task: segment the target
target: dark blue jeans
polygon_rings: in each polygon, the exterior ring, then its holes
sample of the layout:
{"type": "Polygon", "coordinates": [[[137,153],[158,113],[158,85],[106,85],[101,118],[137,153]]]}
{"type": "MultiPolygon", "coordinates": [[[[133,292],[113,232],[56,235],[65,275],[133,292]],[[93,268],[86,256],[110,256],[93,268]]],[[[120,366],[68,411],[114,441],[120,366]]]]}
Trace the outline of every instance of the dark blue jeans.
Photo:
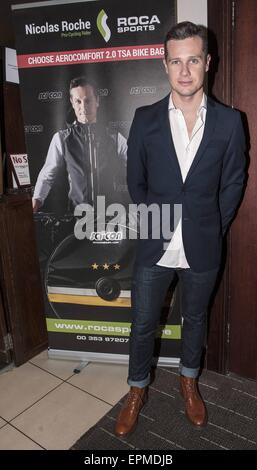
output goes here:
{"type": "Polygon", "coordinates": [[[173,279],[176,271],[179,278],[181,293],[181,312],[183,319],[180,371],[185,376],[194,378],[198,375],[203,347],[205,342],[206,330],[207,310],[211,295],[217,278],[218,268],[207,272],[197,273],[189,269],[168,268],[156,265],[152,267],[136,266],[134,270],[131,295],[132,303],[132,323],[130,339],[130,350],[128,384],[131,386],[144,387],[150,383],[150,371],[152,363],[155,337],[160,318],[162,308],[168,288],[173,279]]]}

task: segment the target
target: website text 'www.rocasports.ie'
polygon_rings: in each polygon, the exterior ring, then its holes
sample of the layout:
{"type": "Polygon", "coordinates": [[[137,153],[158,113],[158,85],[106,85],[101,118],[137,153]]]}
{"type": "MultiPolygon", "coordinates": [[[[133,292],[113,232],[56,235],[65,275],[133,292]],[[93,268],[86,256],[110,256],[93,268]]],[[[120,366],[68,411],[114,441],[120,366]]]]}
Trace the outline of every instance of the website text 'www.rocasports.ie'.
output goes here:
{"type": "Polygon", "coordinates": [[[87,324],[87,325],[71,323],[60,323],[55,322],[55,328],[59,330],[66,330],[83,331],[103,333],[116,333],[129,334],[130,332],[130,327],[121,326],[93,325],[87,324]]]}

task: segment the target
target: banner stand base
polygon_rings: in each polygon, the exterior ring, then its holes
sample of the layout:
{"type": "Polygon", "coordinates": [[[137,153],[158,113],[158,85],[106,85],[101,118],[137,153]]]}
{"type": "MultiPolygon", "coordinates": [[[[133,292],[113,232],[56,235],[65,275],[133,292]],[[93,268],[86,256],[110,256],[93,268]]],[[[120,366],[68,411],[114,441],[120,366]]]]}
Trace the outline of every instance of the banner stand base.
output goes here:
{"type": "MultiPolygon", "coordinates": [[[[81,363],[74,369],[74,373],[79,373],[83,368],[87,366],[89,362],[111,363],[118,364],[128,364],[129,360],[129,355],[113,354],[108,354],[92,352],[78,351],[60,350],[48,348],[48,357],[51,359],[76,360],[81,363]],[[76,369],[79,372],[75,372],[76,369]]],[[[180,358],[164,357],[159,357],[157,365],[159,366],[174,367],[178,368],[179,366],[180,358]]]]}
{"type": "Polygon", "coordinates": [[[73,372],[76,374],[80,373],[89,363],[88,361],[81,361],[78,365],[78,366],[74,368],[73,372]]]}

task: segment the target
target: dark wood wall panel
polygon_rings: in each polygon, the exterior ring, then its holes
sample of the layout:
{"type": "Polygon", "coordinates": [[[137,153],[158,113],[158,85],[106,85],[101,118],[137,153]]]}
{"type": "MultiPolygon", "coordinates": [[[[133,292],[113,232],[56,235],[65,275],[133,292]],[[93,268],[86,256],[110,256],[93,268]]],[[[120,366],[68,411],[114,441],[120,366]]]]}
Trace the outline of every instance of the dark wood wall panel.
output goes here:
{"type": "Polygon", "coordinates": [[[9,328],[13,341],[13,349],[14,361],[16,365],[20,365],[47,347],[47,338],[42,290],[41,286],[39,264],[36,248],[35,232],[32,214],[31,198],[29,194],[20,194],[14,195],[4,196],[0,203],[0,229],[1,233],[0,244],[0,248],[1,264],[3,268],[2,275],[2,287],[7,309],[9,328]]]}
{"type": "Polygon", "coordinates": [[[213,305],[210,326],[209,345],[207,359],[207,367],[222,372],[231,372],[250,378],[257,379],[257,129],[256,118],[257,96],[256,90],[257,76],[257,42],[256,38],[257,8],[256,0],[223,0],[218,2],[214,0],[208,0],[208,24],[213,33],[210,37],[215,61],[210,83],[212,93],[218,100],[233,106],[241,111],[247,140],[248,178],[245,194],[237,215],[233,223],[227,238],[227,254],[223,276],[213,305]]]}
{"type": "MultiPolygon", "coordinates": [[[[208,36],[209,50],[212,56],[208,80],[208,92],[213,98],[226,104],[231,105],[232,97],[232,4],[231,0],[224,0],[217,2],[217,0],[208,0],[208,16],[209,38],[208,36]]],[[[230,233],[229,233],[224,244],[222,262],[222,266],[209,318],[208,345],[206,360],[206,368],[222,373],[226,373],[228,369],[227,359],[228,319],[228,301],[229,279],[229,259],[230,233]]]]}
{"type": "MultiPolygon", "coordinates": [[[[3,297],[4,316],[2,316],[6,322],[0,325],[6,326],[13,342],[13,348],[12,355],[15,365],[20,365],[47,347],[47,334],[38,256],[36,247],[35,232],[32,210],[31,195],[23,191],[16,191],[16,194],[7,194],[0,199],[0,263],[1,269],[0,286],[3,297]]],[[[24,129],[21,109],[19,85],[5,82],[0,85],[2,149],[4,153],[26,153],[24,129]]],[[[16,1],[6,0],[0,3],[0,45],[5,46],[15,47],[14,31],[10,6],[16,1]]],[[[12,186],[11,166],[8,161],[6,166],[5,179],[5,192],[9,193],[12,186]]],[[[0,349],[2,349],[3,341],[6,331],[1,327],[0,349]]],[[[28,3],[26,1],[17,3],[28,3]]]]}
{"type": "Polygon", "coordinates": [[[235,107],[243,111],[249,154],[248,180],[245,195],[237,217],[232,229],[231,242],[230,304],[230,334],[229,365],[230,371],[253,378],[257,379],[257,121],[256,117],[257,101],[257,37],[256,33],[257,15],[257,0],[236,0],[235,6],[234,48],[233,61],[233,103],[235,107]]]}

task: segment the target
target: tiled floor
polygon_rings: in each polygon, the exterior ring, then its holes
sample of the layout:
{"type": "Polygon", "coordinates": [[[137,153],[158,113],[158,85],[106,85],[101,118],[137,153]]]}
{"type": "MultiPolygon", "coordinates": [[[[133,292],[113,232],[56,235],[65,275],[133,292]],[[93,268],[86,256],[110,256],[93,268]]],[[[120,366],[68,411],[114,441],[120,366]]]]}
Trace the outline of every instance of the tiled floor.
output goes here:
{"type": "Polygon", "coordinates": [[[24,365],[4,371],[0,375],[0,450],[7,449],[69,449],[76,440],[99,420],[129,390],[126,383],[127,373],[127,365],[90,363],[78,374],[74,374],[73,369],[79,363],[71,361],[48,359],[46,350],[24,365]]]}

